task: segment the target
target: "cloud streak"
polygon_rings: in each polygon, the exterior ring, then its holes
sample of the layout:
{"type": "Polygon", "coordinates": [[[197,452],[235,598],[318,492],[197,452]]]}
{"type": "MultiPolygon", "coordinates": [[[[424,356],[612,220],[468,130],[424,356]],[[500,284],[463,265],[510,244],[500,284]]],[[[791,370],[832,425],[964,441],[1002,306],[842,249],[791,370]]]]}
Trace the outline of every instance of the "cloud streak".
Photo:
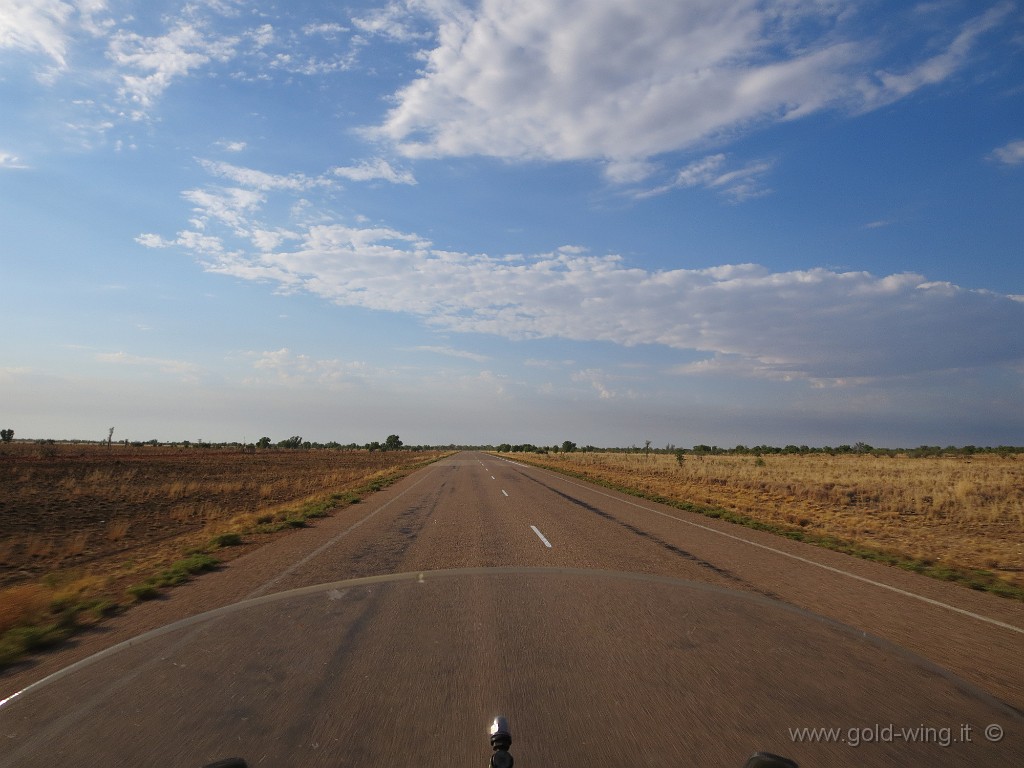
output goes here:
{"type": "MultiPolygon", "coordinates": [[[[876,275],[861,271],[841,272],[823,268],[774,272],[756,264],[732,264],[700,269],[649,270],[630,266],[616,254],[593,255],[576,245],[527,256],[460,253],[444,250],[421,236],[384,226],[352,226],[331,221],[326,213],[305,212],[306,220],[276,225],[260,222],[269,192],[295,193],[304,183],[263,183],[259,173],[241,173],[268,192],[239,188],[186,191],[185,198],[195,205],[194,226],[169,239],[153,234],[140,235],[137,242],[148,247],[178,246],[192,253],[208,271],[247,280],[267,281],[287,291],[304,291],[337,304],[413,315],[440,330],[495,335],[514,339],[545,338],[608,342],[625,346],[649,344],[704,353],[759,377],[850,380],[1022,363],[1024,359],[1024,337],[1007,329],[1024,327],[1024,304],[1009,296],[929,280],[919,274],[876,275]]],[[[689,183],[712,185],[722,177],[720,161],[710,160],[680,173],[689,183]]]]}
{"type": "Polygon", "coordinates": [[[76,11],[72,4],[58,0],[8,0],[0,10],[0,48],[10,48],[43,55],[51,59],[58,68],[65,69],[68,43],[66,27],[76,11]]]}
{"type": "Polygon", "coordinates": [[[764,176],[773,168],[773,163],[766,160],[758,160],[739,168],[726,169],[726,154],[718,153],[693,162],[678,171],[673,179],[667,183],[650,189],[640,190],[633,194],[638,199],[643,199],[664,194],[673,190],[683,188],[701,187],[717,191],[732,202],[740,202],[765,195],[770,192],[763,182],[764,176]]]}
{"type": "MultiPolygon", "coordinates": [[[[426,53],[422,75],[395,93],[396,104],[373,132],[410,157],[485,155],[510,159],[605,160],[610,178],[636,180],[649,157],[693,147],[754,125],[795,119],[832,107],[856,112],[874,109],[949,78],[969,61],[984,34],[1001,23],[1013,7],[1002,3],[966,23],[934,53],[937,40],[929,40],[916,60],[898,67],[884,61],[884,45],[866,29],[857,27],[857,11],[842,4],[703,0],[640,0],[626,4],[613,0],[485,0],[473,9],[454,2],[416,4],[436,26],[436,45],[426,53]]],[[[379,18],[396,23],[396,5],[379,18]]]]}
{"type": "Polygon", "coordinates": [[[372,160],[366,160],[354,166],[342,166],[333,168],[332,173],[339,177],[354,181],[367,181],[382,180],[393,184],[416,185],[416,179],[410,171],[396,169],[384,159],[379,158],[372,160]]]}

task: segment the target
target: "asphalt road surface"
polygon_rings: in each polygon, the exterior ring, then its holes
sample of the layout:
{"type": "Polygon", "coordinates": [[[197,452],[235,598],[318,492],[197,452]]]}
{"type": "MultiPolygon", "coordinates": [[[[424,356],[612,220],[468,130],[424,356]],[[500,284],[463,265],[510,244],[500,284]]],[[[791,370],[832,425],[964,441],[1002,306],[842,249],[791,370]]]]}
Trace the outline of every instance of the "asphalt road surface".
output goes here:
{"type": "Polygon", "coordinates": [[[513,461],[467,451],[423,469],[366,501],[252,552],[162,600],[140,606],[64,649],[0,677],[0,700],[23,690],[0,708],[0,766],[129,765],[197,766],[221,757],[244,755],[253,766],[477,765],[488,760],[486,725],[499,712],[510,717],[517,766],[738,766],[758,748],[788,755],[804,765],[1024,765],[1024,605],[647,502],[513,461]]]}

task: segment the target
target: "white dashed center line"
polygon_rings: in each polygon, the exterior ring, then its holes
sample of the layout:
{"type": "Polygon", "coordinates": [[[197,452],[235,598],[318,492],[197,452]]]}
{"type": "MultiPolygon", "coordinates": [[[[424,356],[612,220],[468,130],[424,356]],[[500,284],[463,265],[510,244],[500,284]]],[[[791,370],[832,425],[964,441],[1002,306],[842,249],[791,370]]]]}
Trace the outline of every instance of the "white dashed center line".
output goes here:
{"type": "Polygon", "coordinates": [[[544,545],[548,548],[552,548],[552,544],[550,543],[536,526],[531,525],[530,527],[534,532],[540,539],[544,545]]]}

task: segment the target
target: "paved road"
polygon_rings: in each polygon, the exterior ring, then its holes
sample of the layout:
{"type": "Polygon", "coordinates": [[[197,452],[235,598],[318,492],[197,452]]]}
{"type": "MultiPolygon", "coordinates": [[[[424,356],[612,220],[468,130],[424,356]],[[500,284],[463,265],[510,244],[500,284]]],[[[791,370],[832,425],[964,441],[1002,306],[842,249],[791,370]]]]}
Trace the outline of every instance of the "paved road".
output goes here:
{"type": "Polygon", "coordinates": [[[66,671],[0,709],[0,765],[123,764],[195,765],[228,754],[245,754],[254,765],[484,764],[486,720],[500,711],[512,718],[517,765],[739,765],[755,747],[789,754],[805,765],[1024,765],[1024,666],[1024,606],[661,506],[485,454],[462,453],[414,474],[366,502],[245,556],[164,600],[141,606],[88,638],[0,681],[2,697],[90,654],[153,629],[157,633],[94,663],[66,671]],[[836,728],[828,742],[799,741],[798,728],[836,728]],[[209,609],[215,613],[167,632],[156,628],[209,609]]]}

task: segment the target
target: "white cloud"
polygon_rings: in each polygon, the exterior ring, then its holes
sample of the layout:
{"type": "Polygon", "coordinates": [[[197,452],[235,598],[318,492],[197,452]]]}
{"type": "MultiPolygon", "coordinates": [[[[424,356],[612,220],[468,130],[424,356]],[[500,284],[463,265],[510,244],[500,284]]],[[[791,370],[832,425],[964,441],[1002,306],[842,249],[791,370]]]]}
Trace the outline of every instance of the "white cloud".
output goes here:
{"type": "MultiPolygon", "coordinates": [[[[188,190],[182,194],[194,206],[191,226],[169,240],[154,234],[139,235],[138,243],[150,247],[176,246],[193,253],[209,272],[274,283],[283,291],[305,291],[340,305],[410,314],[441,330],[492,334],[513,339],[546,338],[608,342],[626,346],[649,344],[708,353],[761,377],[848,380],[1024,362],[1024,337],[1005,330],[1024,326],[1024,304],[1008,296],[931,281],[918,274],[877,275],[820,268],[775,272],[754,264],[733,264],[701,269],[650,270],[629,266],[617,255],[591,255],[584,246],[568,245],[535,255],[491,255],[445,251],[419,235],[384,226],[342,224],[307,200],[293,208],[289,222],[274,225],[263,221],[269,191],[297,194],[314,181],[299,174],[275,175],[208,162],[207,170],[257,188],[221,187],[188,190]]],[[[677,184],[727,187],[754,174],[727,170],[724,159],[714,155],[678,172],[677,184]]]]}
{"type": "Polygon", "coordinates": [[[258,49],[264,48],[274,43],[276,38],[274,27],[270,24],[264,24],[259,27],[249,32],[247,36],[253,41],[253,45],[258,49]]]}
{"type": "Polygon", "coordinates": [[[285,242],[289,240],[296,240],[301,239],[301,235],[291,231],[280,229],[272,230],[254,229],[251,233],[252,244],[262,251],[270,251],[279,247],[285,242]]]}
{"type": "Polygon", "coordinates": [[[8,168],[9,169],[23,169],[29,167],[21,161],[18,156],[6,152],[0,151],[0,169],[8,168]]]}
{"type": "Polygon", "coordinates": [[[166,240],[159,235],[152,233],[144,233],[134,238],[136,242],[148,248],[160,248],[167,247],[173,244],[173,241],[166,240]]]}
{"type": "Polygon", "coordinates": [[[726,155],[719,153],[693,162],[678,171],[674,179],[665,184],[650,189],[635,191],[634,196],[638,198],[646,198],[662,194],[678,188],[701,187],[716,190],[734,202],[738,202],[765,195],[768,191],[763,182],[763,177],[773,168],[773,163],[766,160],[753,161],[742,167],[729,170],[725,168],[726,155]]]}
{"type": "MultiPolygon", "coordinates": [[[[645,162],[661,153],[694,147],[753,124],[798,118],[832,106],[865,111],[946,79],[967,62],[981,35],[1004,19],[1011,6],[999,5],[965,25],[941,51],[901,72],[888,71],[881,60],[885,46],[845,21],[858,15],[844,4],[705,0],[590,0],[485,0],[472,9],[451,1],[415,4],[436,26],[436,44],[426,55],[422,74],[395,94],[396,105],[370,134],[389,140],[407,157],[481,155],[515,159],[604,160],[610,180],[636,182],[650,169],[645,162]]],[[[374,28],[385,29],[404,18],[395,4],[376,18],[374,28]]],[[[739,197],[750,193],[737,186],[739,197]]]]}
{"type": "Polygon", "coordinates": [[[890,220],[882,219],[880,220],[875,220],[867,223],[863,225],[863,229],[870,229],[868,230],[885,228],[891,226],[894,222],[890,220]]]}
{"type": "Polygon", "coordinates": [[[1008,165],[1018,165],[1024,162],[1024,140],[1016,140],[1008,143],[998,148],[992,152],[991,158],[1001,163],[1008,165]]]}
{"type": "Polygon", "coordinates": [[[372,160],[366,160],[354,166],[344,166],[332,168],[332,172],[336,175],[354,181],[384,180],[395,184],[416,185],[416,179],[410,171],[394,169],[386,160],[380,158],[372,160]]]}
{"type": "Polygon", "coordinates": [[[349,31],[347,27],[337,23],[318,23],[316,24],[307,24],[302,29],[303,33],[310,36],[317,35],[333,39],[339,34],[349,31]]]}
{"type": "Polygon", "coordinates": [[[212,220],[220,221],[243,235],[249,225],[248,214],[261,206],[265,199],[264,195],[255,190],[239,188],[216,187],[218,188],[185,190],[181,195],[194,206],[195,217],[192,221],[194,226],[203,229],[212,220]]]}
{"type": "MultiPolygon", "coordinates": [[[[391,1],[383,8],[371,10],[365,15],[352,18],[353,25],[362,32],[372,35],[378,35],[405,42],[426,39],[430,34],[414,28],[412,16],[402,3],[391,1]]],[[[428,2],[423,5],[434,13],[457,12],[452,3],[442,0],[438,2],[428,2]]]]}
{"type": "Polygon", "coordinates": [[[65,68],[68,42],[66,27],[75,10],[73,4],[56,0],[5,0],[0,9],[0,48],[12,48],[34,53],[41,53],[54,61],[59,68],[65,68]]]}
{"type": "Polygon", "coordinates": [[[617,392],[609,388],[607,384],[607,377],[604,372],[596,369],[586,369],[573,373],[570,377],[572,381],[578,382],[589,383],[597,395],[600,400],[609,400],[613,399],[617,396],[617,392]]]}
{"type": "Polygon", "coordinates": [[[1004,2],[998,4],[967,24],[944,51],[924,61],[905,73],[897,74],[880,71],[876,74],[881,86],[865,86],[866,108],[873,108],[896,100],[925,86],[942,82],[964,65],[979,37],[1000,23],[1013,9],[1012,3],[1004,2]]]}
{"type": "Polygon", "coordinates": [[[215,146],[225,152],[235,153],[244,151],[247,147],[247,143],[244,141],[231,141],[224,140],[216,142],[215,146]]]}
{"type": "Polygon", "coordinates": [[[212,175],[223,178],[245,187],[262,191],[278,190],[299,191],[304,191],[320,187],[329,187],[333,183],[328,179],[320,177],[314,178],[301,173],[283,174],[271,174],[266,172],[234,165],[220,161],[200,160],[199,164],[212,175]]]}
{"type": "Polygon", "coordinates": [[[98,19],[94,18],[103,14],[107,9],[107,0],[75,0],[82,27],[89,33],[96,36],[102,35],[115,24],[114,20],[109,18],[98,19]]]}
{"type": "Polygon", "coordinates": [[[355,66],[357,59],[357,51],[353,49],[343,54],[340,54],[328,59],[305,55],[302,51],[279,53],[271,60],[271,67],[293,74],[299,74],[307,76],[317,76],[350,70],[355,66]]]}
{"type": "Polygon", "coordinates": [[[121,70],[122,87],[118,90],[121,98],[136,106],[131,117],[140,120],[175,79],[181,78],[212,61],[227,61],[235,55],[238,38],[208,36],[199,24],[180,20],[170,31],[161,36],[147,37],[133,32],[119,31],[110,40],[108,56],[121,70]]]}
{"type": "Polygon", "coordinates": [[[418,237],[384,229],[360,229],[334,225],[315,225],[305,232],[296,250],[247,256],[236,252],[207,264],[208,270],[247,279],[272,280],[292,290],[300,288],[338,304],[419,315],[432,325],[452,331],[487,333],[513,338],[555,337],[629,345],[650,344],[735,356],[753,370],[813,378],[900,375],[904,373],[1001,364],[1024,359],[1024,341],[1004,329],[1024,325],[1024,306],[1001,295],[929,282],[919,275],[876,276],[861,272],[839,273],[824,268],[776,273],[755,265],[729,265],[699,270],[649,271],[625,266],[618,257],[551,253],[528,257],[496,257],[439,251],[418,237]]]}

